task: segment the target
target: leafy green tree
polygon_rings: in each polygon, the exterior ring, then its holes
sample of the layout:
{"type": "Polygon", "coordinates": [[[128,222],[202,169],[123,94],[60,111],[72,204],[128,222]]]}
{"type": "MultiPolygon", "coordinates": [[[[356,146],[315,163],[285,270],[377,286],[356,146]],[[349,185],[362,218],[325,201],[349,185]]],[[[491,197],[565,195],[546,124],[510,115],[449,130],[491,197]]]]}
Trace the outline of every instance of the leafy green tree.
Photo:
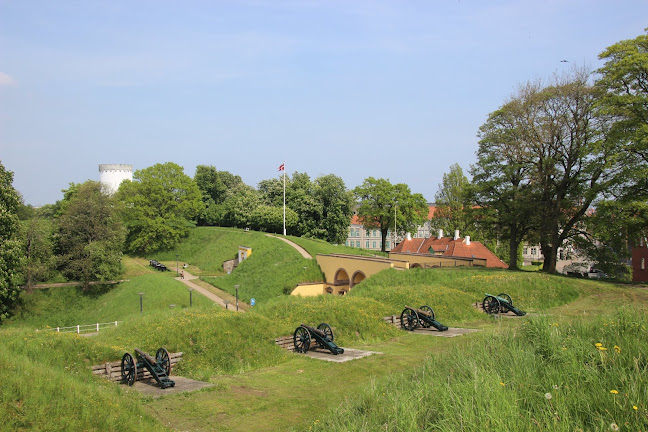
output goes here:
{"type": "Polygon", "coordinates": [[[422,195],[417,193],[412,193],[407,185],[403,184],[392,185],[388,179],[377,179],[370,177],[364,180],[363,184],[355,188],[354,192],[359,204],[357,211],[358,219],[366,229],[378,229],[381,233],[381,251],[386,252],[386,243],[387,233],[396,223],[396,229],[401,235],[413,231],[427,220],[428,208],[426,201],[422,195]]]}
{"type": "Polygon", "coordinates": [[[213,166],[200,165],[196,167],[194,179],[202,194],[202,199],[206,207],[199,217],[198,222],[202,225],[217,225],[222,222],[223,210],[222,205],[230,194],[229,192],[245,185],[240,176],[233,175],[227,171],[219,171],[213,166]]]}
{"type": "Polygon", "coordinates": [[[342,244],[347,237],[348,229],[353,212],[353,206],[354,200],[353,193],[347,189],[343,180],[339,177],[331,174],[315,178],[313,189],[313,195],[318,203],[320,203],[322,211],[318,225],[322,236],[320,238],[332,243],[338,244],[342,244]]]}
{"type": "MultiPolygon", "coordinates": [[[[516,204],[522,204],[524,208],[510,207],[508,215],[498,214],[506,223],[518,217],[520,212],[534,212],[537,223],[535,230],[540,242],[544,258],[543,271],[555,273],[558,248],[568,239],[580,233],[579,225],[583,217],[594,201],[603,193],[610,190],[617,180],[618,150],[613,141],[608,139],[609,119],[596,106],[598,91],[587,83],[588,74],[582,71],[574,71],[570,76],[558,77],[550,86],[529,85],[505,107],[506,114],[513,117],[503,121],[515,125],[508,130],[502,125],[500,136],[497,127],[492,135],[482,135],[482,140],[489,145],[502,145],[513,157],[513,170],[524,169],[524,179],[517,185],[526,189],[525,193],[530,199],[517,199],[516,204]],[[522,109],[512,109],[519,103],[522,109]]],[[[515,192],[515,183],[507,179],[508,193],[515,192]]],[[[504,170],[504,165],[498,162],[492,167],[497,170],[504,170]]],[[[508,172],[495,172],[495,177],[503,178],[508,172]]],[[[493,152],[484,152],[484,158],[492,156],[493,152]]],[[[484,129],[485,134],[493,125],[486,125],[484,129]]],[[[488,175],[484,174],[484,179],[489,180],[488,175]]]]}
{"type": "Polygon", "coordinates": [[[450,172],[443,175],[443,180],[435,196],[436,208],[431,224],[435,227],[443,229],[446,233],[451,233],[457,230],[466,235],[475,235],[474,219],[469,192],[470,182],[459,165],[455,163],[450,168],[450,172]]]}
{"type": "Polygon", "coordinates": [[[246,228],[251,226],[252,222],[252,214],[257,207],[262,203],[260,195],[254,188],[244,184],[242,184],[232,189],[228,190],[227,197],[221,205],[216,206],[218,213],[217,221],[219,222],[217,225],[241,228],[246,228]]]}
{"type": "MultiPolygon", "coordinates": [[[[253,210],[250,216],[250,224],[252,229],[260,231],[264,231],[276,233],[283,233],[283,209],[279,207],[269,206],[265,204],[261,204],[253,210]]],[[[297,213],[288,207],[286,210],[286,226],[288,231],[292,230],[297,225],[298,217],[297,213]]]]}
{"type": "Polygon", "coordinates": [[[527,237],[532,229],[537,228],[536,207],[539,200],[536,196],[531,177],[532,170],[530,144],[526,134],[526,125],[531,124],[535,113],[532,96],[537,90],[534,85],[528,85],[519,89],[517,94],[496,111],[490,114],[487,122],[481,126],[479,134],[480,138],[476,164],[471,167],[473,182],[469,190],[478,206],[477,219],[491,226],[494,237],[508,240],[508,249],[505,254],[499,253],[498,256],[506,256],[509,269],[518,269],[520,261],[518,252],[523,240],[527,237]]]}
{"type": "Polygon", "coordinates": [[[183,173],[183,168],[172,162],[167,162],[136,171],[133,176],[134,182],[123,182],[117,194],[118,199],[123,203],[123,215],[127,231],[126,240],[127,250],[138,253],[146,253],[173,248],[182,238],[187,236],[190,228],[194,226],[197,218],[204,208],[201,191],[193,180],[183,173]]]}
{"type": "Polygon", "coordinates": [[[56,248],[59,258],[59,266],[64,276],[68,279],[82,281],[85,290],[91,281],[106,281],[118,278],[123,272],[121,260],[124,237],[124,229],[115,200],[103,191],[100,182],[88,181],[84,183],[75,185],[73,193],[67,194],[62,207],[62,213],[58,220],[58,234],[56,238],[56,248]]]}
{"type": "Polygon", "coordinates": [[[19,195],[13,186],[13,172],[9,171],[0,163],[0,322],[9,316],[19,298],[20,289],[19,282],[21,277],[20,270],[23,262],[21,243],[17,237],[19,228],[17,214],[20,203],[19,195]]]}
{"type": "Polygon", "coordinates": [[[598,70],[600,77],[596,84],[602,91],[599,104],[609,115],[613,116],[614,122],[610,136],[620,144],[622,150],[623,168],[625,177],[618,194],[621,198],[642,199],[648,198],[648,33],[633,39],[620,41],[607,48],[598,56],[605,61],[605,65],[598,70]]]}
{"type": "MultiPolygon", "coordinates": [[[[292,235],[309,237],[322,239],[334,243],[340,243],[344,241],[352,214],[353,196],[347,189],[342,179],[332,174],[318,177],[312,182],[308,174],[295,172],[286,182],[286,207],[297,214],[297,222],[294,226],[287,223],[287,232],[292,235]]],[[[258,188],[264,202],[268,205],[283,209],[283,177],[260,181],[258,188]]]]}
{"type": "Polygon", "coordinates": [[[23,274],[26,285],[28,291],[30,291],[35,283],[45,281],[52,275],[56,266],[56,261],[53,250],[53,243],[52,239],[54,231],[54,226],[51,220],[38,217],[34,217],[29,220],[22,221],[21,226],[21,234],[25,259],[23,263],[23,274]]]}

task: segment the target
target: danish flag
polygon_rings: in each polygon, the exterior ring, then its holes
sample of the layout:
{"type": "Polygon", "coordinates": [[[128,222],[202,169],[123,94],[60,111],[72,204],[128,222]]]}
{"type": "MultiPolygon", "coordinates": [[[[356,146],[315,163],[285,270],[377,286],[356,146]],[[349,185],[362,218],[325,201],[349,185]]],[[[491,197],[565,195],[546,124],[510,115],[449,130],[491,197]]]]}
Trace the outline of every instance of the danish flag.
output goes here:
{"type": "Polygon", "coordinates": [[[285,163],[283,163],[279,166],[278,171],[284,171],[285,165],[285,163]]]}

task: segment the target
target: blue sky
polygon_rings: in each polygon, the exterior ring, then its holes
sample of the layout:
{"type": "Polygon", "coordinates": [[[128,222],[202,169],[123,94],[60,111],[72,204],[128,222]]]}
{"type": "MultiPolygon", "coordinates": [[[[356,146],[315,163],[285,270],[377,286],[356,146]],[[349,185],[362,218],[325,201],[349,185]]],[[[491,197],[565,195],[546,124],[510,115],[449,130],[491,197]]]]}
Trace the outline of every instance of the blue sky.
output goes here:
{"type": "Polygon", "coordinates": [[[250,186],[277,175],[277,167],[285,160],[288,174],[306,171],[312,178],[332,173],[342,177],[350,189],[370,176],[388,178],[394,183],[405,183],[432,202],[444,172],[456,162],[466,171],[475,160],[478,128],[511,94],[519,83],[548,78],[572,66],[600,67],[597,55],[610,44],[640,35],[648,25],[648,1],[599,0],[489,1],[242,0],[234,1],[90,1],[0,0],[0,162],[15,174],[14,185],[28,204],[39,205],[56,202],[70,182],[97,180],[99,163],[130,163],[138,170],[160,162],[175,161],[193,178],[196,165],[212,165],[239,175],[250,186]]]}

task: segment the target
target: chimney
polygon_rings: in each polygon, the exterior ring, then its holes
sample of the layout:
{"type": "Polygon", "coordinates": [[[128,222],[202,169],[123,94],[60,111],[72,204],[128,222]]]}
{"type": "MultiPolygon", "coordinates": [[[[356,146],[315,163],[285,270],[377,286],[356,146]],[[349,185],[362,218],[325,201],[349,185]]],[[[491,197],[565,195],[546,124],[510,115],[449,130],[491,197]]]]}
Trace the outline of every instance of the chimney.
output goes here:
{"type": "Polygon", "coordinates": [[[459,234],[460,234],[459,230],[455,230],[454,236],[454,240],[455,240],[459,239],[459,234]]]}
{"type": "Polygon", "coordinates": [[[438,231],[438,238],[442,238],[443,236],[443,231],[444,230],[440,229],[438,231]]]}
{"type": "Polygon", "coordinates": [[[407,241],[408,240],[412,240],[411,233],[408,232],[406,236],[407,241]]]}
{"type": "Polygon", "coordinates": [[[465,239],[465,243],[466,245],[470,245],[471,244],[470,241],[470,236],[466,236],[465,239]]]}

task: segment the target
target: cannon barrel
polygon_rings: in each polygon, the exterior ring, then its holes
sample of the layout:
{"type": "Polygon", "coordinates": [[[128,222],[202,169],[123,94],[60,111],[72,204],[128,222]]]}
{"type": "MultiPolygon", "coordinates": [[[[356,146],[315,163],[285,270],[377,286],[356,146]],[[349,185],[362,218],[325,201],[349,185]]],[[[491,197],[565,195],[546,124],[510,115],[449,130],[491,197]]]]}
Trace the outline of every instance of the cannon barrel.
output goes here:
{"type": "Polygon", "coordinates": [[[320,330],[302,323],[299,325],[305,328],[310,332],[318,335],[322,337],[326,337],[327,336],[324,332],[320,330]]]}
{"type": "Polygon", "coordinates": [[[415,311],[419,314],[426,315],[426,316],[430,316],[430,313],[426,311],[416,308],[415,308],[405,305],[405,308],[410,309],[415,311]]]}

